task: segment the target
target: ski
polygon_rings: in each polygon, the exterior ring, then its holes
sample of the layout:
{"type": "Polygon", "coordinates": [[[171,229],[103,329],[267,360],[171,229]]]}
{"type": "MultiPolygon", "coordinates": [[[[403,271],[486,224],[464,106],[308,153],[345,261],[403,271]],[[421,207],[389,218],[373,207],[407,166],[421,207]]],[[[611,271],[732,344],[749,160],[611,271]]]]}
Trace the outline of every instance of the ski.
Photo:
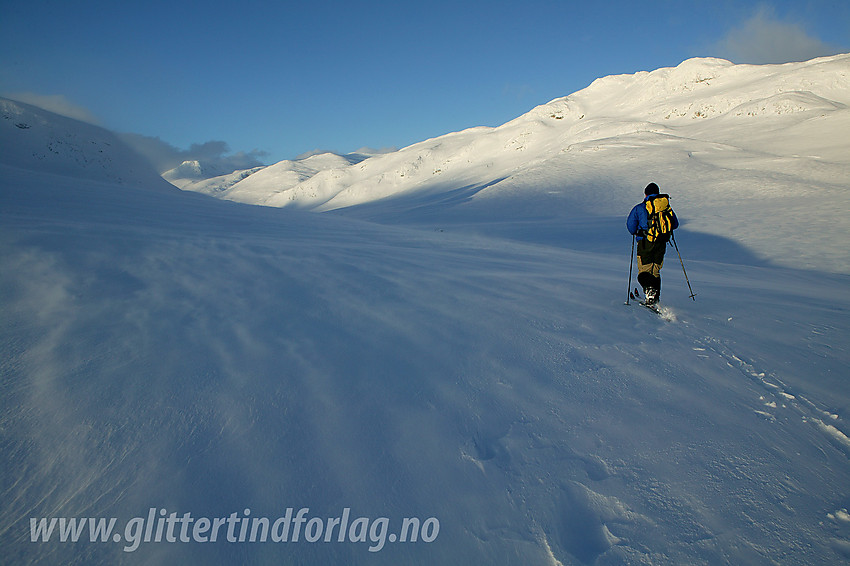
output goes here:
{"type": "Polygon", "coordinates": [[[639,304],[652,311],[659,315],[661,315],[662,314],[660,309],[656,302],[656,304],[647,304],[646,302],[642,301],[638,301],[638,305],[639,304]]]}
{"type": "Polygon", "coordinates": [[[636,287],[634,290],[630,292],[630,296],[633,300],[637,301],[640,305],[660,315],[662,314],[658,303],[651,304],[647,304],[644,299],[642,299],[639,292],[636,287]]]}

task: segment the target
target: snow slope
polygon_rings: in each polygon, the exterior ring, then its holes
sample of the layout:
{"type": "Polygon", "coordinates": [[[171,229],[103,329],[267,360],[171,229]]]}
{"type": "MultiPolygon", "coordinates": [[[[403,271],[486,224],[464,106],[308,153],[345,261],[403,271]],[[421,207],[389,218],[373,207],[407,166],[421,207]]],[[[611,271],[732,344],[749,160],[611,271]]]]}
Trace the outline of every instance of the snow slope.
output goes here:
{"type": "Polygon", "coordinates": [[[556,232],[577,216],[610,217],[630,208],[650,180],[672,195],[675,208],[688,211],[688,230],[728,236],[763,258],[787,266],[850,273],[846,242],[850,237],[844,217],[850,203],[847,181],[850,172],[850,54],[837,56],[783,65],[736,65],[720,59],[691,59],[674,68],[600,78],[584,90],[543,105],[497,128],[475,128],[424,141],[388,155],[376,156],[356,164],[303,173],[285,162],[263,171],[262,180],[254,175],[216,196],[248,203],[333,211],[383,200],[383,206],[357,210],[358,217],[392,223],[412,209],[428,207],[429,220],[444,223],[457,215],[464,226],[472,218],[486,221],[508,209],[512,220],[532,219],[534,231],[556,232]]]}
{"type": "Polygon", "coordinates": [[[284,186],[294,186],[322,171],[347,166],[361,161],[367,157],[356,153],[343,156],[337,154],[325,152],[294,160],[285,160],[269,167],[260,167],[223,173],[214,166],[194,160],[186,161],[176,168],[163,173],[162,177],[178,188],[215,196],[222,196],[226,191],[228,199],[262,204],[265,195],[284,186]],[[262,174],[247,178],[262,170],[262,174]],[[230,191],[238,183],[239,187],[230,191]]]}
{"type": "MultiPolygon", "coordinates": [[[[133,162],[113,159],[102,177],[91,178],[88,156],[72,165],[39,151],[0,162],[0,355],[3,394],[0,398],[0,545],[9,564],[633,564],[833,564],[850,559],[850,392],[845,375],[850,362],[849,275],[814,269],[798,270],[753,260],[741,243],[682,229],[678,237],[698,300],[690,301],[675,255],[664,268],[666,319],[625,301],[629,246],[622,224],[627,208],[592,220],[559,212],[560,225],[531,219],[547,206],[554,173],[525,171],[522,199],[506,185],[448,184],[327,214],[246,205],[153,185],[115,182],[133,162]],[[322,542],[145,542],[126,553],[123,525],[136,517],[191,513],[193,517],[281,517],[287,508],[308,508],[311,517],[387,517],[393,535],[404,517],[439,519],[439,534],[430,542],[390,542],[322,542]],[[30,542],[31,517],[115,517],[119,538],[105,542],[30,542]]],[[[674,170],[681,156],[676,145],[660,145],[650,152],[657,171],[674,170]]],[[[589,168],[572,186],[590,186],[598,199],[617,184],[589,168]]],[[[48,145],[50,130],[12,126],[2,129],[4,148],[35,132],[48,145]]],[[[771,188],[774,174],[750,168],[753,180],[771,188]]],[[[783,174],[784,184],[801,193],[811,189],[783,174]]],[[[62,124],[79,141],[86,125],[62,124]]],[[[686,206],[680,207],[686,229],[697,221],[686,206]]],[[[807,247],[821,244],[805,231],[798,236],[807,247]]],[[[766,190],[749,194],[752,201],[774,199],[766,190]]],[[[19,120],[31,122],[29,110],[19,105],[19,120]]],[[[755,222],[754,237],[772,228],[755,222]]]]}
{"type": "Polygon", "coordinates": [[[112,133],[102,128],[65,117],[22,103],[0,98],[0,140],[2,147],[0,154],[0,163],[21,168],[60,175],[68,175],[81,179],[125,185],[144,186],[150,189],[168,190],[168,186],[144,159],[124,144],[112,133]]]}

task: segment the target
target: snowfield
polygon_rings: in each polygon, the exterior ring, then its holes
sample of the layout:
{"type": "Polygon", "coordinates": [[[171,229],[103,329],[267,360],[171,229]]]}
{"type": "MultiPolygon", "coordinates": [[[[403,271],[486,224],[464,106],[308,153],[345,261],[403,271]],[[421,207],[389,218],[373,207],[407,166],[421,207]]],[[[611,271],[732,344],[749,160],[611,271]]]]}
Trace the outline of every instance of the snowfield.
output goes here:
{"type": "Polygon", "coordinates": [[[466,130],[365,160],[333,156],[285,162],[230,180],[194,179],[220,199],[175,188],[145,168],[108,132],[11,101],[2,101],[0,173],[0,349],[2,353],[0,545],[9,564],[833,564],[850,561],[850,304],[848,82],[850,55],[797,64],[757,67],[694,59],[676,68],[598,80],[586,90],[542,106],[501,127],[466,130]],[[624,218],[651,179],[669,193],[683,226],[675,236],[697,298],[691,302],[676,251],[670,248],[664,270],[663,318],[627,300],[630,245],[624,218]],[[306,520],[296,542],[250,541],[251,519],[283,517],[289,507],[313,518],[366,517],[372,528],[325,538],[306,520]],[[114,536],[91,543],[87,529],[78,542],[31,540],[34,518],[116,518],[114,536]],[[166,518],[239,516],[229,542],[224,524],[216,541],[182,540],[178,523],[168,543],[166,518]],[[403,519],[438,520],[416,542],[401,540],[403,519]],[[149,540],[132,545],[134,518],[152,520],[149,540]]]}

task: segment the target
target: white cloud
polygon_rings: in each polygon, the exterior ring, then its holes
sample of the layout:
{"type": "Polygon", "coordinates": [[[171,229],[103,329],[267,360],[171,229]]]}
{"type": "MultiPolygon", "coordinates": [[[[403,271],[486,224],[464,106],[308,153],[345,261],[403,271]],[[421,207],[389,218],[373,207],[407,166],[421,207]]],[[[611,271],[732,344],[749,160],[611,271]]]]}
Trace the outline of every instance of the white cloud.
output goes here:
{"type": "Polygon", "coordinates": [[[732,29],[717,45],[719,55],[738,63],[767,64],[809,60],[817,57],[836,54],[839,50],[810,35],[800,24],[780,21],[770,7],[762,5],[755,14],[740,27],[732,29]]]}
{"type": "Polygon", "coordinates": [[[96,116],[87,109],[72,102],[63,95],[45,95],[29,92],[20,92],[18,93],[12,93],[4,96],[10,99],[41,108],[54,113],[88,123],[97,125],[101,125],[96,116]]]}

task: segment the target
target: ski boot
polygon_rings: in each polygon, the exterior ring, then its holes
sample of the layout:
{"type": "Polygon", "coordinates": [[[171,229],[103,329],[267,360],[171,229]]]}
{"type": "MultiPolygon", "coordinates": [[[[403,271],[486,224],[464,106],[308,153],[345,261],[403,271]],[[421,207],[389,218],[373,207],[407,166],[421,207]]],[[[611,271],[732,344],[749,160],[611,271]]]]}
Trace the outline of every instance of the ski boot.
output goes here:
{"type": "Polygon", "coordinates": [[[659,290],[652,287],[646,287],[645,290],[645,303],[647,306],[651,306],[656,305],[660,297],[659,290]]]}

